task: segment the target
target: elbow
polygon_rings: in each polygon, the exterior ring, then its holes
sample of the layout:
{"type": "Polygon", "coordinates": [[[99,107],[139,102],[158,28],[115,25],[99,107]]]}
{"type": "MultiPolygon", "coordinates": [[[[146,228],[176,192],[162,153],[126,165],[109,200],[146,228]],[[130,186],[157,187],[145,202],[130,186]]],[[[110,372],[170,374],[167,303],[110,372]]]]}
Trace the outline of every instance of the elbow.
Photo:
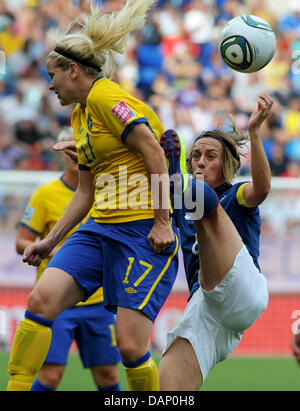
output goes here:
{"type": "Polygon", "coordinates": [[[24,250],[24,246],[23,248],[19,243],[16,243],[16,250],[17,254],[22,255],[23,255],[24,250]]]}
{"type": "MultiPolygon", "coordinates": [[[[94,187],[90,186],[87,188],[84,184],[80,184],[77,189],[71,201],[72,205],[76,206],[77,209],[79,214],[82,219],[87,215],[92,207],[95,200],[94,196],[95,190],[94,192],[94,187]]],[[[96,185],[97,187],[97,182],[96,185]]]]}
{"type": "Polygon", "coordinates": [[[164,149],[159,145],[158,144],[156,148],[155,146],[155,153],[154,153],[156,157],[159,161],[163,161],[166,162],[166,159],[164,149]]]}
{"type": "Polygon", "coordinates": [[[271,190],[271,184],[267,184],[269,185],[266,185],[259,190],[259,192],[257,192],[255,197],[257,198],[259,204],[261,204],[268,196],[271,190]]]}
{"type": "MultiPolygon", "coordinates": [[[[158,159],[165,158],[165,155],[164,150],[160,145],[155,142],[152,146],[152,153],[151,151],[152,156],[158,159]]],[[[148,156],[148,153],[147,154],[148,156]]]]}
{"type": "Polygon", "coordinates": [[[256,207],[263,203],[269,194],[271,190],[271,183],[264,183],[266,184],[253,185],[250,190],[245,197],[246,202],[251,206],[256,207]]]}
{"type": "Polygon", "coordinates": [[[94,192],[92,195],[90,195],[85,204],[85,206],[83,211],[84,217],[82,218],[86,217],[86,216],[90,211],[93,205],[95,200],[94,196],[94,192]]]}
{"type": "Polygon", "coordinates": [[[262,196],[265,198],[263,199],[267,198],[267,197],[269,194],[271,190],[271,179],[269,182],[265,184],[262,191],[262,196]]]}

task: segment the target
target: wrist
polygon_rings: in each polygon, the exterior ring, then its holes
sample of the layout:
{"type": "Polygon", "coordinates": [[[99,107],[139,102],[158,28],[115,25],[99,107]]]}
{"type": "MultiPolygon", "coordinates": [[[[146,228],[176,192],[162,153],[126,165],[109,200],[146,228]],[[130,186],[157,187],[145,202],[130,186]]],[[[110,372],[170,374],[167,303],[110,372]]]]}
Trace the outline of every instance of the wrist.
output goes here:
{"type": "Polygon", "coordinates": [[[250,136],[253,135],[257,135],[258,137],[260,128],[259,126],[256,127],[254,127],[248,128],[248,131],[250,136]]]}
{"type": "Polygon", "coordinates": [[[168,209],[164,209],[162,210],[155,210],[154,221],[155,224],[166,225],[164,226],[170,225],[170,214],[168,209]]]}
{"type": "Polygon", "coordinates": [[[47,237],[46,236],[44,240],[51,251],[55,248],[58,242],[53,236],[52,234],[51,236],[51,232],[50,232],[47,237]]]}

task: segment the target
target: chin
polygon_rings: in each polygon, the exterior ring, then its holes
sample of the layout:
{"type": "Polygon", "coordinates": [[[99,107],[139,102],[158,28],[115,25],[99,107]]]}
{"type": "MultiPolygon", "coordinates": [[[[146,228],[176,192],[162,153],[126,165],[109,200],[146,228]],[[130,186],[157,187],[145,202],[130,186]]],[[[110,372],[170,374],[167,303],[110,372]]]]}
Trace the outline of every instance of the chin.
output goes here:
{"type": "Polygon", "coordinates": [[[73,101],[67,101],[67,100],[60,97],[59,100],[61,106],[67,106],[73,104],[73,101]]]}
{"type": "Polygon", "coordinates": [[[62,106],[66,106],[72,103],[69,103],[63,100],[60,100],[61,107],[62,106]]]}

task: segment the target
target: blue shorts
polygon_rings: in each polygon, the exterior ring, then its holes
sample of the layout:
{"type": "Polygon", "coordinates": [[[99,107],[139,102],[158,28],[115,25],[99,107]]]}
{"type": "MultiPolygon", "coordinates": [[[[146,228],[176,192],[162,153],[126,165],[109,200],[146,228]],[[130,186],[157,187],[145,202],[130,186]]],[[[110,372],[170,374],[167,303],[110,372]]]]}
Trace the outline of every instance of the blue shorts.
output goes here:
{"type": "Polygon", "coordinates": [[[66,365],[69,350],[71,343],[75,340],[77,344],[82,362],[85,368],[89,368],[93,366],[100,366],[114,364],[118,363],[121,359],[116,343],[115,334],[115,316],[104,308],[104,302],[85,306],[77,306],[69,308],[63,311],[55,320],[52,327],[52,341],[46,358],[45,363],[59,364],[66,365]]]}
{"type": "Polygon", "coordinates": [[[154,321],[170,292],[177,275],[178,261],[179,236],[174,225],[175,242],[162,253],[156,254],[147,241],[147,237],[153,226],[153,220],[146,220],[114,224],[99,224],[90,218],[85,224],[81,225],[78,229],[63,245],[49,263],[47,267],[56,267],[70,274],[85,290],[87,299],[101,286],[103,286],[105,307],[115,314],[118,306],[142,311],[147,317],[154,321]]]}

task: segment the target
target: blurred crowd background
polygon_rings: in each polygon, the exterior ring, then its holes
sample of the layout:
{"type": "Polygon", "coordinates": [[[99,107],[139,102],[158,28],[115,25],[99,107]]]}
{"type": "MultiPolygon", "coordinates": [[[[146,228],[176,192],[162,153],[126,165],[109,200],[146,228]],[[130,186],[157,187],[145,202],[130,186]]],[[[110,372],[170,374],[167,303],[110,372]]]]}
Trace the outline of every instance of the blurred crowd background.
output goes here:
{"type": "MultiPolygon", "coordinates": [[[[240,129],[246,130],[249,117],[255,109],[258,95],[263,92],[272,96],[276,102],[272,116],[262,129],[262,137],[271,167],[273,176],[300,177],[300,0],[272,1],[264,0],[158,0],[157,6],[151,11],[146,26],[131,35],[126,56],[116,56],[115,80],[132,93],[152,106],[159,116],[165,128],[176,128],[186,143],[188,151],[194,138],[204,130],[213,129],[225,122],[233,114],[240,129]],[[219,33],[227,21],[240,14],[252,14],[264,18],[273,28],[277,37],[277,51],[272,61],[264,70],[251,75],[234,72],[221,61],[217,46],[219,33]]],[[[82,12],[89,12],[90,0],[0,0],[0,170],[61,170],[59,158],[51,149],[60,127],[69,124],[72,107],[62,108],[56,96],[48,91],[49,79],[45,65],[46,56],[53,46],[51,35],[60,25],[65,26],[82,12]]],[[[96,0],[103,8],[104,13],[124,6],[124,0],[96,0]]],[[[241,174],[248,174],[250,170],[250,148],[246,146],[241,174]]]]}
{"type": "MultiPolygon", "coordinates": [[[[157,0],[157,6],[152,10],[144,27],[131,35],[126,55],[115,57],[116,68],[114,78],[123,87],[154,108],[166,128],[176,128],[186,142],[188,154],[193,140],[203,131],[215,128],[225,123],[233,115],[239,128],[246,132],[249,117],[256,108],[258,95],[266,92],[276,100],[272,115],[262,128],[261,133],[273,176],[282,176],[272,182],[272,191],[261,207],[262,228],[260,264],[267,279],[272,300],[266,317],[242,345],[238,355],[290,355],[291,327],[294,318],[292,314],[299,305],[300,281],[299,255],[300,243],[300,181],[288,177],[300,178],[300,0],[157,0]],[[217,44],[220,32],[227,21],[241,14],[252,14],[262,17],[273,27],[277,38],[277,51],[271,63],[261,71],[251,75],[238,73],[225,66],[219,55],[217,44]]],[[[0,0],[0,295],[0,308],[6,315],[9,332],[0,339],[0,346],[9,346],[17,323],[23,316],[27,295],[34,282],[35,270],[22,262],[22,258],[15,251],[15,239],[18,226],[29,198],[42,179],[53,175],[45,171],[61,171],[63,166],[58,155],[51,149],[61,127],[69,124],[73,107],[62,108],[55,94],[48,91],[50,81],[45,64],[48,53],[54,46],[51,36],[60,25],[64,27],[83,12],[89,12],[91,0],[0,0]],[[24,173],[32,170],[36,173],[24,173]]],[[[167,333],[166,327],[179,319],[176,309],[185,306],[186,281],[182,261],[174,290],[185,291],[181,299],[172,300],[170,312],[165,311],[153,335],[158,339],[167,333]]],[[[93,0],[103,7],[103,13],[123,7],[125,0],[93,0]]],[[[241,175],[249,175],[251,154],[248,144],[244,151],[241,175]]]]}

